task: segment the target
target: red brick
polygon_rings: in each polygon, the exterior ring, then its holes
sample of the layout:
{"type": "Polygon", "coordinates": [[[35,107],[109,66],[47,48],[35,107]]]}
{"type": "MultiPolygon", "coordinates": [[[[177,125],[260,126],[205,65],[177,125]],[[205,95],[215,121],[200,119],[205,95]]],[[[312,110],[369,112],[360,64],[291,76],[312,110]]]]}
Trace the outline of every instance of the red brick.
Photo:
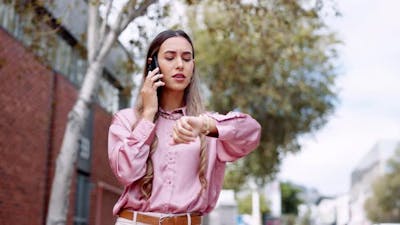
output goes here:
{"type": "MultiPolygon", "coordinates": [[[[18,41],[14,39],[11,35],[0,28],[0,166],[0,218],[1,224],[40,225],[44,224],[46,201],[54,172],[56,158],[60,148],[66,123],[67,116],[75,101],[78,91],[64,76],[55,73],[52,69],[45,65],[18,41]],[[45,175],[49,169],[50,176],[45,175]],[[48,160],[48,154],[52,157],[48,160]]],[[[90,202],[90,224],[100,221],[99,225],[113,223],[114,219],[111,214],[111,210],[119,194],[105,190],[97,185],[101,182],[120,188],[109,168],[107,153],[107,131],[112,116],[99,106],[95,105],[93,127],[92,164],[90,179],[93,184],[90,202]],[[101,212],[101,218],[97,218],[96,212],[101,212]],[[100,200],[97,193],[102,193],[100,200]]],[[[75,194],[76,181],[74,177],[71,187],[68,225],[72,225],[75,206],[75,194]]]]}

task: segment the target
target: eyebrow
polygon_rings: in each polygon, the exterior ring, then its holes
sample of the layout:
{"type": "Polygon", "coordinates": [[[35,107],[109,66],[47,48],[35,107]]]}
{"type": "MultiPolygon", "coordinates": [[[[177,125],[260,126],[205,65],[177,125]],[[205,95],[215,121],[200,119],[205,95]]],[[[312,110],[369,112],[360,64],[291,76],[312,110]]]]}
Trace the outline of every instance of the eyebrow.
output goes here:
{"type": "MultiPolygon", "coordinates": [[[[164,54],[168,54],[169,53],[176,54],[177,52],[172,50],[168,50],[163,53],[164,54]]],[[[192,52],[190,51],[183,51],[182,55],[183,54],[184,55],[188,54],[192,55],[192,52]]]]}

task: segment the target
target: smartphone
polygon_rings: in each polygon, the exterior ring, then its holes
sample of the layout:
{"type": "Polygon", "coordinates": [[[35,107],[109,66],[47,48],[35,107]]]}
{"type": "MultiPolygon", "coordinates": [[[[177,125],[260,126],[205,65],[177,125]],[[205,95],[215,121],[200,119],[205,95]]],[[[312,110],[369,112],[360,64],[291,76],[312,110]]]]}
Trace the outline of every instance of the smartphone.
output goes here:
{"type": "MultiPolygon", "coordinates": [[[[155,53],[152,58],[151,62],[148,67],[148,72],[152,71],[158,67],[159,67],[157,59],[157,55],[155,53]]],[[[158,74],[160,73],[160,69],[157,73],[158,74]]]]}

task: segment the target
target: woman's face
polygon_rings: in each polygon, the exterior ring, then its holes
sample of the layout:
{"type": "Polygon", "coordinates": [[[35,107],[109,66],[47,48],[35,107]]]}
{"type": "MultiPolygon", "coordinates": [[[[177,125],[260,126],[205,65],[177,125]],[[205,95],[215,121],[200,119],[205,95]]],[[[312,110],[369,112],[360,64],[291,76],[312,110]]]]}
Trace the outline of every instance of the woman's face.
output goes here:
{"type": "Polygon", "coordinates": [[[184,91],[189,84],[193,75],[194,63],[192,48],[191,44],[183,37],[173,37],[164,41],[160,47],[158,54],[158,61],[161,72],[164,76],[162,79],[165,84],[164,89],[174,91],[184,91]]]}

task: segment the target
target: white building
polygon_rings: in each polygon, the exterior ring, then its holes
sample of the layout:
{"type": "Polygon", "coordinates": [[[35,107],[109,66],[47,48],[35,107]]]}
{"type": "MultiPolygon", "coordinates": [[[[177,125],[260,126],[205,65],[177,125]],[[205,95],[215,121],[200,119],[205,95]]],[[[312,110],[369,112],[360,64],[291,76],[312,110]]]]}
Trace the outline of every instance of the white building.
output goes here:
{"type": "Polygon", "coordinates": [[[280,181],[278,180],[274,180],[266,184],[264,189],[264,193],[263,193],[266,199],[271,211],[270,214],[271,217],[279,218],[281,215],[281,198],[280,181]]]}
{"type": "Polygon", "coordinates": [[[371,223],[367,218],[364,208],[364,204],[367,198],[371,196],[372,192],[372,185],[377,178],[385,173],[387,169],[387,162],[389,158],[393,155],[395,151],[400,145],[400,141],[389,140],[378,142],[362,159],[357,165],[353,171],[351,175],[350,205],[350,220],[349,225],[370,225],[371,223]]]}
{"type": "Polygon", "coordinates": [[[204,224],[207,225],[232,225],[236,224],[236,220],[238,215],[238,212],[237,203],[235,199],[235,194],[233,190],[222,190],[220,194],[215,208],[205,219],[204,224]]]}
{"type": "Polygon", "coordinates": [[[307,218],[311,222],[308,224],[317,225],[347,225],[349,221],[350,216],[349,201],[349,194],[344,194],[339,196],[333,197],[321,197],[318,201],[314,202],[310,202],[300,205],[298,209],[299,211],[299,220],[301,221],[307,218]]]}
{"type": "Polygon", "coordinates": [[[331,225],[335,224],[336,218],[336,210],[335,199],[329,198],[322,198],[318,203],[316,210],[315,216],[316,216],[315,220],[316,224],[321,225],[331,225]]]}
{"type": "Polygon", "coordinates": [[[350,217],[349,200],[349,194],[345,194],[332,198],[324,198],[319,201],[317,205],[314,209],[313,215],[315,224],[322,225],[347,225],[349,221],[350,217]]]}

